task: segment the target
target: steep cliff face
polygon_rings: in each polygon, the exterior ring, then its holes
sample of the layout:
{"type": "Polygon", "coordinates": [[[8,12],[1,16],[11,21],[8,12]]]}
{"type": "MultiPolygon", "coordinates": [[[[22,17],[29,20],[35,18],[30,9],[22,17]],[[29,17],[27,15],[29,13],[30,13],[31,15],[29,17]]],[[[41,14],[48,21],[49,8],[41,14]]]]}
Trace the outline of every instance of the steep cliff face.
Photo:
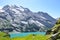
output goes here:
{"type": "Polygon", "coordinates": [[[13,29],[13,31],[24,32],[30,32],[41,31],[45,31],[49,29],[49,28],[53,28],[51,27],[55,24],[56,20],[46,13],[42,12],[33,12],[31,11],[27,8],[25,8],[21,6],[19,7],[15,5],[11,6],[7,5],[5,6],[1,9],[0,10],[0,30],[4,31],[4,30],[8,31],[6,30],[12,31],[13,29]],[[12,30],[10,30],[10,29],[11,29],[12,30]]]}
{"type": "Polygon", "coordinates": [[[46,35],[50,35],[50,38],[48,39],[53,40],[60,40],[60,18],[59,18],[56,23],[55,26],[47,31],[46,35]]]}

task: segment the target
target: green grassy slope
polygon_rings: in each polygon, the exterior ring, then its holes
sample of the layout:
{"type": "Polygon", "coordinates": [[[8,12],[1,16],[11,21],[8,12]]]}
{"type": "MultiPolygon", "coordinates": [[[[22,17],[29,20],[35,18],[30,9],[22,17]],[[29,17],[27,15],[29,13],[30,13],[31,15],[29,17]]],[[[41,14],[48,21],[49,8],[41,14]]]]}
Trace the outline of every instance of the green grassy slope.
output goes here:
{"type": "Polygon", "coordinates": [[[10,39],[9,35],[3,32],[0,32],[0,40],[10,40],[10,39]]]}

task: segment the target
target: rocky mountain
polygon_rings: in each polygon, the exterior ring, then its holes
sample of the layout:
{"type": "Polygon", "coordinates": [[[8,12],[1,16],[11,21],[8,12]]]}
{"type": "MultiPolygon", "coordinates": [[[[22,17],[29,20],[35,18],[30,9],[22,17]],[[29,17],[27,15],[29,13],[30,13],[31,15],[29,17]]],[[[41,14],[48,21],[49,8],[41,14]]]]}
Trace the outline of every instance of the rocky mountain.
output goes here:
{"type": "Polygon", "coordinates": [[[27,8],[25,8],[21,6],[19,7],[15,5],[8,5],[4,6],[1,10],[0,8],[0,31],[12,31],[16,32],[14,31],[21,32],[32,32],[41,31],[45,31],[53,27],[56,22],[56,19],[55,19],[49,15],[47,14],[49,13],[39,12],[33,12],[31,11],[27,8]]]}

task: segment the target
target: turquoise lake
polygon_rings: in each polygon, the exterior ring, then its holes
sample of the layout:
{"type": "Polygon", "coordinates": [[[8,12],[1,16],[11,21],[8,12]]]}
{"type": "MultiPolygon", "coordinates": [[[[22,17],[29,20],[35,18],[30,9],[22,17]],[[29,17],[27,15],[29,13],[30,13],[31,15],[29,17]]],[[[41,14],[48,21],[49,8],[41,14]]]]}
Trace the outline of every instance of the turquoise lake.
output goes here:
{"type": "Polygon", "coordinates": [[[22,37],[26,36],[30,34],[36,34],[45,35],[46,32],[28,32],[26,33],[11,33],[10,36],[11,38],[16,37],[22,37]]]}

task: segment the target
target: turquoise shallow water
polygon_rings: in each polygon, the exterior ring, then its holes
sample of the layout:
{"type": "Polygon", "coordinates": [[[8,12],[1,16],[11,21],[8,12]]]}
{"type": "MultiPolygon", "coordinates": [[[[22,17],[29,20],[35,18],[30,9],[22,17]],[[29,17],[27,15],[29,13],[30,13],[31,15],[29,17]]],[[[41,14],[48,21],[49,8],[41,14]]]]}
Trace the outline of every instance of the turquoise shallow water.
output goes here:
{"type": "Polygon", "coordinates": [[[11,38],[16,37],[22,37],[26,36],[30,34],[38,34],[45,35],[46,32],[28,32],[26,33],[14,33],[12,34],[11,32],[10,36],[11,38]]]}

